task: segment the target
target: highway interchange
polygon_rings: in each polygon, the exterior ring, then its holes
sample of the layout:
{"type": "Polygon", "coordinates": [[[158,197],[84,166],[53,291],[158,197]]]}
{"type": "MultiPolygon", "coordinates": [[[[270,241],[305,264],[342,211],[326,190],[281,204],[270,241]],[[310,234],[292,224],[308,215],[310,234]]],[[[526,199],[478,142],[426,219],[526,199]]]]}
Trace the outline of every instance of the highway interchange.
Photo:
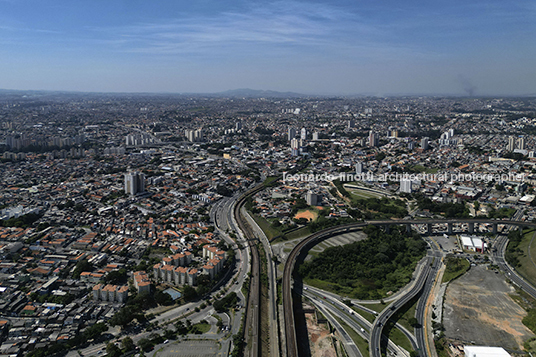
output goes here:
{"type": "MultiPolygon", "coordinates": [[[[270,330],[270,357],[277,357],[283,355],[290,357],[301,355],[296,342],[294,319],[294,308],[291,302],[289,311],[288,302],[289,296],[296,293],[303,295],[320,310],[337,332],[348,356],[363,356],[361,352],[339,321],[369,342],[369,356],[378,357],[386,354],[393,356],[409,356],[408,352],[383,336],[383,329],[390,318],[409,302],[418,299],[415,316],[419,324],[412,332],[396,323],[396,327],[404,333],[419,356],[429,357],[431,349],[429,339],[430,332],[427,326],[429,297],[437,279],[442,263],[443,251],[433,240],[427,239],[429,246],[427,255],[417,269],[411,283],[399,292],[386,299],[386,308],[379,313],[366,308],[357,301],[352,301],[353,308],[377,315],[372,323],[361,316],[342,301],[346,298],[308,286],[304,287],[301,282],[292,280],[295,261],[302,249],[306,250],[323,239],[348,231],[349,227],[337,227],[319,232],[300,241],[287,257],[283,274],[283,316],[279,316],[279,308],[277,304],[277,272],[270,243],[262,230],[245,210],[236,206],[245,196],[238,194],[222,199],[213,205],[210,215],[217,230],[236,253],[237,265],[226,285],[227,293],[233,291],[237,293],[241,305],[247,307],[235,312],[234,316],[224,317],[224,323],[230,327],[229,333],[222,331],[211,334],[209,338],[220,343],[219,355],[226,355],[232,351],[232,336],[239,333],[243,314],[247,315],[245,321],[255,321],[256,327],[250,327],[249,339],[247,335],[248,328],[244,329],[247,346],[243,354],[254,357],[260,354],[259,329],[260,322],[259,297],[254,297],[257,301],[247,302],[241,288],[254,268],[251,249],[247,242],[259,242],[263,245],[266,256],[269,287],[269,303],[268,323],[270,330]],[[232,239],[230,233],[236,233],[236,241],[232,239]],[[247,309],[252,303],[256,309],[247,309]],[[257,317],[248,316],[254,313],[257,317]],[[251,334],[251,329],[257,330],[251,334]]],[[[492,255],[493,260],[512,282],[536,298],[536,289],[519,276],[503,259],[508,239],[503,235],[497,235],[492,255]]],[[[193,322],[210,319],[214,312],[210,306],[197,312],[191,312],[202,303],[198,302],[180,306],[155,317],[151,322],[161,323],[178,319],[189,313],[189,319],[193,322]]],[[[414,220],[397,222],[401,224],[417,224],[444,223],[448,221],[414,220]]],[[[354,223],[351,229],[360,229],[368,223],[384,226],[395,221],[354,223]]],[[[103,349],[104,345],[94,345],[81,352],[86,356],[93,355],[99,350],[103,349]]],[[[521,213],[517,212],[511,220],[497,222],[503,224],[520,224],[521,213]]],[[[141,332],[131,336],[135,342],[149,336],[149,332],[141,332]]],[[[154,349],[168,350],[171,346],[158,346],[154,349]]],[[[223,289],[212,292],[211,297],[223,291],[223,289]]],[[[490,223],[490,220],[479,220],[478,223],[490,223]]],[[[449,221],[467,223],[467,220],[449,221]]],[[[159,333],[164,331],[160,328],[154,332],[159,333]]],[[[532,226],[531,222],[522,225],[532,226]]]]}

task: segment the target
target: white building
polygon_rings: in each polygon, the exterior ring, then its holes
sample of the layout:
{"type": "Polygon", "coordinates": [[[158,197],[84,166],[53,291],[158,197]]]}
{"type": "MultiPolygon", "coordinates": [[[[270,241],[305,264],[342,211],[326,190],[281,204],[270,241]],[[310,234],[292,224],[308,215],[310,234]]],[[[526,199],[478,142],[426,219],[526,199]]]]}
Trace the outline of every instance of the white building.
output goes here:
{"type": "Polygon", "coordinates": [[[465,357],[510,357],[510,354],[500,347],[473,346],[464,346],[465,357]]]}
{"type": "Polygon", "coordinates": [[[307,140],[307,130],[306,128],[302,128],[301,130],[301,134],[300,136],[301,140],[307,140]]]}
{"type": "Polygon", "coordinates": [[[408,179],[404,179],[400,181],[400,192],[408,193],[412,193],[412,181],[408,179]]]}

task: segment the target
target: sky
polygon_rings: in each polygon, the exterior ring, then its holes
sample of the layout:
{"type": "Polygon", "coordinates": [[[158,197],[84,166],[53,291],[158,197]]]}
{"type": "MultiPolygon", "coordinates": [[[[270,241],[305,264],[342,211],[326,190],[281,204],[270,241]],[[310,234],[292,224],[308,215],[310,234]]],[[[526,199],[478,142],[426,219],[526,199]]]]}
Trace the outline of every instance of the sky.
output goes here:
{"type": "Polygon", "coordinates": [[[204,0],[0,0],[0,89],[108,92],[211,93],[241,88],[283,91],[323,95],[387,95],[406,94],[429,95],[536,95],[536,1],[532,0],[447,0],[427,1],[357,0],[308,1],[204,0]]]}

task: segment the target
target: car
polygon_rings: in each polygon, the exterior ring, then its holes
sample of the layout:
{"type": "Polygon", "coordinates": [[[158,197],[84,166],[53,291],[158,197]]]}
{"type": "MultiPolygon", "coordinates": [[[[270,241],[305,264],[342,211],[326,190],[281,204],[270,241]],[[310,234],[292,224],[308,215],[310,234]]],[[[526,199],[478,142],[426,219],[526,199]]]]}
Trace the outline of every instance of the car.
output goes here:
{"type": "Polygon", "coordinates": [[[162,343],[166,344],[170,341],[168,340],[166,340],[162,343]]]}

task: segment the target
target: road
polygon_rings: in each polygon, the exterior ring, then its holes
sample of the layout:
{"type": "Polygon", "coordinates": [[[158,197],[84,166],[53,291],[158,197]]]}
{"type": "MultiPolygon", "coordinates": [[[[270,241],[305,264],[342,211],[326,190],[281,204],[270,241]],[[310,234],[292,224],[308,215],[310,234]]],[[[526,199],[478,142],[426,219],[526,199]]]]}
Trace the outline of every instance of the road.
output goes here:
{"type": "MultiPolygon", "coordinates": [[[[319,296],[323,296],[326,300],[333,304],[338,306],[339,309],[343,310],[348,309],[348,311],[357,322],[368,331],[372,329],[372,324],[367,320],[360,316],[359,313],[355,313],[345,304],[341,301],[346,298],[336,294],[324,291],[314,287],[306,285],[304,289],[304,294],[315,294],[319,296]]],[[[394,326],[403,332],[416,350],[418,347],[415,335],[398,323],[394,326]]],[[[362,300],[350,300],[353,306],[358,309],[373,315],[379,315],[376,311],[370,309],[360,304],[362,300]]],[[[389,341],[390,350],[396,351],[395,344],[391,341],[389,341]]],[[[409,288],[413,287],[414,283],[408,284],[409,288]]],[[[368,301],[368,303],[375,303],[375,301],[368,301]]],[[[404,292],[405,288],[403,288],[404,292]]]]}
{"type": "Polygon", "coordinates": [[[499,267],[502,270],[506,273],[508,279],[512,281],[516,285],[536,299],[536,289],[529,283],[522,278],[505,260],[504,256],[508,242],[508,238],[505,236],[500,236],[495,240],[495,245],[496,251],[492,253],[492,257],[494,261],[499,267]]]}
{"type": "MultiPolygon", "coordinates": [[[[381,357],[381,341],[383,328],[390,318],[396,314],[398,310],[420,293],[426,284],[429,275],[431,270],[430,265],[426,265],[417,278],[413,287],[397,301],[393,302],[388,306],[379,314],[374,322],[371,334],[369,347],[370,351],[370,356],[375,357],[381,357]]],[[[429,261],[432,263],[433,257],[428,257],[429,261]]]]}
{"type": "MultiPolygon", "coordinates": [[[[329,293],[313,287],[307,286],[302,290],[302,294],[311,300],[317,307],[331,309],[331,315],[335,316],[342,320],[359,335],[370,342],[370,332],[374,325],[364,318],[358,313],[341,301],[341,297],[335,294],[329,293]]],[[[407,355],[406,352],[392,341],[385,338],[382,340],[387,341],[387,347],[392,355],[407,355]]],[[[409,331],[398,324],[395,326],[400,329],[408,338],[415,349],[417,344],[415,337],[409,331]]],[[[355,307],[377,316],[377,312],[362,306],[351,304],[355,307]]]]}
{"type": "Polygon", "coordinates": [[[263,245],[266,255],[267,266],[269,286],[268,285],[269,295],[269,315],[270,337],[270,357],[279,357],[279,340],[278,325],[277,308],[278,310],[277,301],[276,266],[272,258],[274,256],[269,242],[264,232],[257,224],[253,218],[244,209],[243,214],[252,228],[256,237],[258,238],[263,245]]]}
{"type": "MultiPolygon", "coordinates": [[[[337,317],[342,320],[348,325],[355,329],[352,325],[356,323],[351,320],[348,322],[347,315],[336,308],[331,304],[329,304],[325,301],[321,298],[323,297],[304,291],[304,295],[318,308],[331,324],[339,333],[342,339],[347,355],[351,357],[363,357],[363,356],[348,333],[335,317],[337,317]]],[[[356,332],[366,339],[367,335],[361,331],[361,327],[357,327],[356,332]]]]}

